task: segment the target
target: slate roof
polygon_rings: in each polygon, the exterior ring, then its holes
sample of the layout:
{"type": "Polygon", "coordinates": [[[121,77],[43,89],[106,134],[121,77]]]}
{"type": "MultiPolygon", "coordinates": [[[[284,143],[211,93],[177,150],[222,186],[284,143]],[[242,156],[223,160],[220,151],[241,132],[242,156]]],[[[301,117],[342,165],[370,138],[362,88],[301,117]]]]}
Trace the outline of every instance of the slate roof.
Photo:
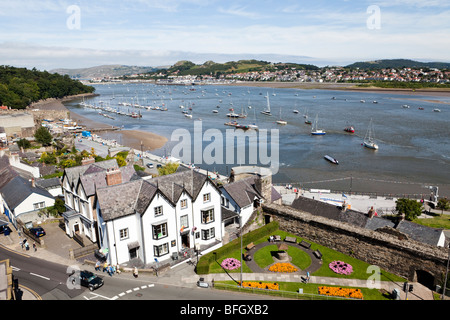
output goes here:
{"type": "Polygon", "coordinates": [[[184,191],[195,200],[199,194],[204,184],[208,179],[206,175],[190,170],[159,177],[148,180],[140,179],[140,178],[114,186],[108,186],[97,188],[96,192],[104,220],[108,221],[116,218],[125,216],[136,212],[140,214],[144,213],[152,200],[157,193],[166,198],[174,206],[184,191]]]}
{"type": "Polygon", "coordinates": [[[261,199],[263,198],[260,193],[256,184],[256,180],[260,178],[256,175],[252,175],[252,176],[242,179],[236,181],[225,185],[220,188],[224,189],[227,192],[240,208],[245,207],[253,203],[255,197],[261,199]]]}
{"type": "Polygon", "coordinates": [[[97,189],[97,198],[100,205],[101,211],[104,221],[107,221],[133,214],[134,214],[140,188],[144,180],[136,180],[116,185],[97,189]]]}
{"type": "Polygon", "coordinates": [[[438,229],[425,226],[414,223],[410,221],[402,220],[404,221],[399,222],[395,229],[405,234],[414,240],[432,245],[436,245],[440,239],[443,229],[438,229]]]}
{"type": "Polygon", "coordinates": [[[36,186],[45,189],[47,189],[55,187],[60,187],[61,185],[60,179],[57,177],[53,178],[47,179],[36,179],[35,182],[36,186]]]}
{"type": "Polygon", "coordinates": [[[291,205],[292,208],[307,212],[319,216],[338,221],[349,223],[353,225],[375,231],[386,226],[397,230],[405,234],[410,238],[419,242],[436,246],[441,236],[442,230],[420,225],[409,221],[403,221],[396,223],[390,220],[375,216],[370,218],[364,213],[352,210],[347,210],[343,213],[340,207],[320,201],[299,196],[291,205]]]}
{"type": "Polygon", "coordinates": [[[117,169],[118,167],[117,161],[114,159],[110,159],[112,160],[107,160],[88,165],[72,167],[65,169],[63,179],[67,178],[70,185],[74,186],[78,183],[78,179],[87,172],[90,173],[96,172],[100,172],[107,169],[113,168],[117,169]]]}
{"type": "Polygon", "coordinates": [[[0,191],[3,195],[3,197],[11,211],[13,210],[25,200],[29,196],[34,193],[53,199],[53,197],[47,190],[36,187],[32,187],[31,182],[19,176],[16,176],[0,189],[0,191]]]}

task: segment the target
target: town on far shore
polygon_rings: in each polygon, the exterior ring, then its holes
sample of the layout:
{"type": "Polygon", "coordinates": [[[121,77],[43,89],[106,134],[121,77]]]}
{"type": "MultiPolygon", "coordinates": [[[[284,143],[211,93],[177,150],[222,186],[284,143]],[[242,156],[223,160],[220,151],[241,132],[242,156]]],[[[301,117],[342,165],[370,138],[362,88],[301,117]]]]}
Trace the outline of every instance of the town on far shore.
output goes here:
{"type": "MultiPolygon", "coordinates": [[[[373,198],[354,194],[336,194],[331,190],[302,189],[285,184],[279,185],[272,182],[272,171],[268,168],[253,166],[235,166],[228,175],[206,171],[172,157],[162,157],[118,144],[73,124],[66,114],[47,112],[44,120],[41,113],[17,110],[0,110],[0,227],[6,238],[18,233],[44,250],[52,234],[45,234],[45,224],[57,222],[61,228],[53,232],[61,232],[78,243],[83,251],[69,250],[67,258],[75,260],[82,256],[91,263],[101,262],[125,270],[151,270],[156,273],[161,273],[182,262],[196,262],[206,273],[206,255],[220,252],[223,247],[236,244],[236,239],[275,222],[283,229],[287,224],[315,222],[303,227],[306,235],[324,234],[322,238],[302,239],[310,245],[332,246],[325,234],[342,232],[344,239],[349,233],[387,246],[382,250],[405,248],[410,252],[419,252],[428,268],[417,270],[417,263],[406,271],[399,266],[392,266],[393,271],[410,281],[421,283],[434,292],[439,293],[449,240],[447,224],[434,228],[417,222],[419,216],[429,219],[448,217],[450,206],[448,199],[440,197],[438,187],[430,188],[429,193],[418,199],[385,197],[379,201],[380,207],[372,206],[373,198]],[[106,150],[106,154],[100,154],[99,149],[106,150]]],[[[304,71],[310,76],[317,76],[314,81],[327,80],[338,76],[340,68],[330,69],[324,73],[317,71],[304,71]]],[[[386,71],[385,77],[411,77],[416,71],[408,69],[386,71]]],[[[252,253],[255,243],[245,243],[245,253],[239,256],[250,264],[257,257],[252,253]]],[[[271,234],[268,238],[271,243],[275,239],[288,245],[304,235],[287,236],[283,239],[271,234]]],[[[429,69],[426,73],[448,83],[449,72],[429,69]]],[[[358,248],[348,248],[344,242],[339,245],[356,258],[358,248]]],[[[323,251],[313,250],[319,265],[324,262],[323,251]]],[[[270,78],[286,75],[295,74],[286,70],[274,72],[270,78]]],[[[177,76],[171,76],[173,81],[184,81],[177,76]]],[[[295,230],[299,225],[290,225],[288,230],[295,230]]]]}

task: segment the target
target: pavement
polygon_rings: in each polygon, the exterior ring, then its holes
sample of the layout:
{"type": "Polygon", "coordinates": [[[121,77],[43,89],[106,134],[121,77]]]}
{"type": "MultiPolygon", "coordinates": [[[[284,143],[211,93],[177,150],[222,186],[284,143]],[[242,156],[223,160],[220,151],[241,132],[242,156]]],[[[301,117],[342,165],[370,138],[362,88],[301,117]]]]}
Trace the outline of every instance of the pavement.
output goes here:
{"type": "MultiPolygon", "coordinates": [[[[22,238],[14,228],[10,226],[13,231],[9,236],[0,235],[0,245],[10,250],[33,257],[69,266],[77,265],[82,268],[94,271],[94,265],[85,261],[87,257],[81,258],[77,260],[70,259],[69,254],[69,249],[80,247],[75,241],[67,236],[63,230],[59,228],[58,223],[44,223],[43,226],[47,234],[44,239],[46,244],[45,248],[38,247],[35,252],[31,247],[29,251],[23,250],[20,245],[20,241],[22,238]]],[[[241,277],[241,273],[223,273],[217,274],[197,275],[194,270],[195,266],[189,259],[185,261],[173,266],[167,271],[157,276],[141,272],[139,274],[140,277],[147,277],[156,284],[170,285],[194,287],[201,276],[208,282],[224,280],[232,280],[239,281],[241,277]]],[[[242,279],[246,281],[300,282],[301,282],[307,271],[313,272],[318,266],[315,260],[307,270],[291,274],[287,274],[275,273],[260,269],[254,269],[250,261],[249,265],[255,273],[243,273],[242,279]]],[[[376,285],[366,280],[347,279],[319,277],[311,276],[309,282],[327,285],[332,285],[362,287],[368,287],[376,285]]],[[[408,300],[433,300],[432,291],[418,283],[414,283],[414,292],[408,294],[408,300]]],[[[399,289],[401,301],[405,299],[405,294],[402,290],[403,283],[385,281],[377,284],[377,288],[385,290],[390,293],[395,289],[399,289]]],[[[38,300],[41,298],[28,288],[21,287],[23,294],[22,300],[38,300]]],[[[255,252],[261,247],[272,243],[269,242],[258,245],[251,252],[255,252]]],[[[127,274],[118,274],[118,278],[127,274]]]]}

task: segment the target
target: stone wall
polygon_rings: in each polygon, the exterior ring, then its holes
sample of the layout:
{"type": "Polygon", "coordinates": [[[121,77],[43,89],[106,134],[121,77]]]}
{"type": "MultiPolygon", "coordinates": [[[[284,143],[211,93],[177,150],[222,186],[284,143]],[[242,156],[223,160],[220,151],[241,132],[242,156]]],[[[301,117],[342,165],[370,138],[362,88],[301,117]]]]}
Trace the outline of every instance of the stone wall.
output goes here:
{"type": "Polygon", "coordinates": [[[264,213],[270,215],[272,219],[278,221],[281,229],[305,239],[354,257],[412,281],[418,281],[417,274],[424,271],[434,277],[434,285],[438,284],[446,270],[448,255],[447,249],[420,243],[410,239],[402,240],[394,235],[362,228],[349,224],[312,215],[289,207],[273,204],[263,205],[264,213]]]}

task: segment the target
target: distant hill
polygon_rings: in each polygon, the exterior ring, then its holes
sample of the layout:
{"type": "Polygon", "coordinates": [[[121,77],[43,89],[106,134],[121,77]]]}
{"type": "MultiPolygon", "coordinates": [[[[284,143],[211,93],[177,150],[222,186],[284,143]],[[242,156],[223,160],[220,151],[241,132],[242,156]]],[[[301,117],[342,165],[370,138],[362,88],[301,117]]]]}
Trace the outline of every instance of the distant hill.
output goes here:
{"type": "Polygon", "coordinates": [[[273,71],[288,68],[292,68],[306,70],[316,70],[319,68],[313,65],[292,63],[272,63],[264,61],[251,59],[253,60],[247,60],[231,61],[224,63],[217,63],[213,61],[207,61],[202,64],[196,64],[190,61],[183,60],[176,63],[170,67],[164,70],[158,70],[158,72],[162,72],[168,75],[208,75],[217,76],[222,74],[226,74],[250,72],[273,71]]]}
{"type": "Polygon", "coordinates": [[[350,68],[354,69],[356,68],[368,70],[378,69],[393,68],[429,68],[446,69],[450,69],[450,63],[440,62],[421,62],[412,60],[404,59],[385,59],[381,60],[361,62],[357,62],[346,66],[346,68],[350,68]]]}
{"type": "Polygon", "coordinates": [[[151,67],[132,66],[120,65],[102,65],[88,68],[70,69],[56,69],[49,71],[52,73],[57,73],[63,75],[68,75],[72,78],[81,79],[88,79],[110,77],[120,77],[128,75],[146,73],[153,72],[157,70],[157,68],[151,67]]]}

